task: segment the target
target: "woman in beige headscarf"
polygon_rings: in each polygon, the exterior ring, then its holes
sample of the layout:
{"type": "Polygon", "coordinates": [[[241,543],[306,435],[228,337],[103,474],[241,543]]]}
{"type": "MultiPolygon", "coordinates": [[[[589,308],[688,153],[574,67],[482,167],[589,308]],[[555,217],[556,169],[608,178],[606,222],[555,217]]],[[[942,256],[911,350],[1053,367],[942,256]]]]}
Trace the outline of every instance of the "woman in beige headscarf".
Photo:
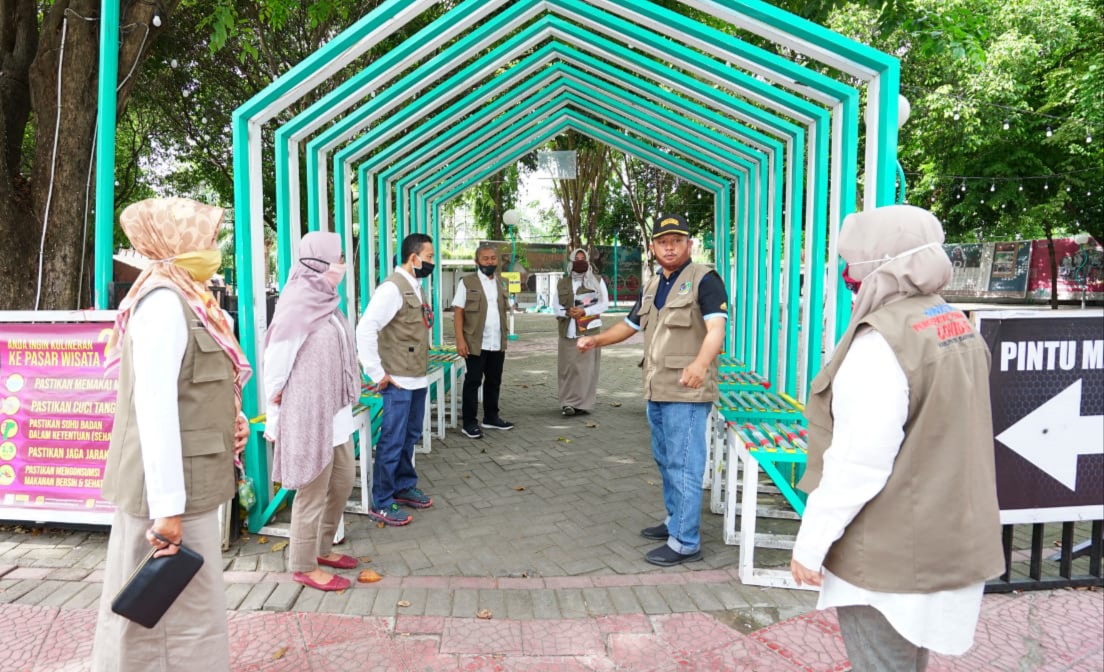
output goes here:
{"type": "Polygon", "coordinates": [[[93,655],[94,671],[129,672],[229,669],[229,649],[217,508],[232,498],[236,487],[232,461],[248,440],[248,423],[240,413],[241,388],[252,372],[226,317],[205,287],[222,259],[216,244],[223,210],[187,199],[169,198],[140,201],[123,210],[119,222],[136,250],[151,260],[120,305],[108,350],[108,366],[119,366],[117,406],[104,476],[103,496],[117,506],[109,542],[93,655]],[[151,548],[157,557],[177,553],[181,543],[203,556],[205,564],[155,627],[149,630],[112,612],[109,604],[151,548]]]}
{"type": "Polygon", "coordinates": [[[964,654],[972,644],[985,581],[1003,572],[988,383],[989,352],[966,318],[936,294],[951,278],[952,266],[942,248],[943,228],[930,212],[911,206],[889,206],[849,216],[843,223],[838,250],[847,265],[842,276],[856,296],[852,319],[833,356],[811,384],[806,413],[809,425],[808,466],[799,487],[810,493],[793,552],[791,570],[796,582],[822,587],[818,609],[836,608],[848,655],[856,670],[924,670],[929,650],[952,655],[964,654]]]}
{"type": "Polygon", "coordinates": [[[600,354],[597,348],[582,353],[576,346],[576,339],[581,336],[599,333],[602,325],[600,317],[609,307],[608,291],[603,280],[592,272],[586,250],[578,247],[568,258],[568,274],[559,280],[552,302],[553,313],[558,317],[558,388],[562,415],[569,416],[588,413],[594,408],[600,365],[600,354]]]}

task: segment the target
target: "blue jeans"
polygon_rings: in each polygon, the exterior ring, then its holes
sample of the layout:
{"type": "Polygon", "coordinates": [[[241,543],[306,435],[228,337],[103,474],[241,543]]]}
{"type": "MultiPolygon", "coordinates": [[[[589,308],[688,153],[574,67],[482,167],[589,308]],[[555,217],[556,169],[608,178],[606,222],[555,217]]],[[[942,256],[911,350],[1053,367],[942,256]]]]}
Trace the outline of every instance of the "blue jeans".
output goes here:
{"type": "Polygon", "coordinates": [[[390,507],[396,493],[417,486],[417,476],[413,463],[413,448],[422,436],[427,388],[410,390],[399,388],[392,384],[381,391],[383,402],[382,424],[373,467],[373,507],[378,508],[390,507]]]}
{"type": "Polygon", "coordinates": [[[705,428],[712,404],[708,402],[659,402],[647,401],[647,416],[650,424],[653,455],[661,476],[668,534],[667,546],[684,555],[700,550],[700,527],[703,477],[706,459],[705,428]]]}

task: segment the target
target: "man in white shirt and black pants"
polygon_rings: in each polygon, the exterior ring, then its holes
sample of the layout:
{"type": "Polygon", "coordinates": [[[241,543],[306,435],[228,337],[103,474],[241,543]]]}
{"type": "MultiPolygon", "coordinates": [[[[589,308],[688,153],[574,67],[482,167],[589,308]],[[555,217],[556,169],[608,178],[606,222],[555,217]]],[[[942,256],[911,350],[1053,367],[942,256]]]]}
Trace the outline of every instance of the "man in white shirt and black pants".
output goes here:
{"type": "Polygon", "coordinates": [[[434,501],[417,488],[417,475],[413,462],[413,448],[422,436],[428,380],[429,331],[433,324],[433,313],[422,296],[421,279],[431,276],[433,268],[434,248],[430,237],[421,233],[412,233],[403,240],[401,247],[402,264],[376,288],[356,330],[358,357],[365,372],[377,385],[383,400],[383,420],[373,470],[372,507],[368,514],[373,519],[391,526],[407,525],[413,518],[398,506],[422,509],[431,507],[434,501]]]}
{"type": "Polygon", "coordinates": [[[507,336],[505,316],[507,308],[506,287],[496,275],[498,268],[498,255],[495,247],[489,244],[481,244],[474,255],[479,272],[462,277],[453,300],[455,333],[458,354],[466,359],[466,374],[463,388],[462,433],[469,438],[480,439],[483,435],[482,428],[508,430],[513,428],[513,423],[503,420],[499,413],[499,399],[507,336]],[[484,411],[481,425],[476,422],[479,389],[482,385],[484,411]]]}

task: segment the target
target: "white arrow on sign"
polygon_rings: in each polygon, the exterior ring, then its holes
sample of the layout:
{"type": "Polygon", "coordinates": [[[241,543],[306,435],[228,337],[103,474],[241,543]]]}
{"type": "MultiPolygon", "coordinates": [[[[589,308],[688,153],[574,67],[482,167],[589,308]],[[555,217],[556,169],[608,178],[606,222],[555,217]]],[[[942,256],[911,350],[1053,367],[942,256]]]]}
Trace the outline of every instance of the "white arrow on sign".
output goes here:
{"type": "Polygon", "coordinates": [[[1104,454],[1104,416],[1081,416],[1082,380],[1080,379],[1002,432],[996,439],[1071,490],[1076,490],[1077,462],[1080,455],[1104,454]]]}

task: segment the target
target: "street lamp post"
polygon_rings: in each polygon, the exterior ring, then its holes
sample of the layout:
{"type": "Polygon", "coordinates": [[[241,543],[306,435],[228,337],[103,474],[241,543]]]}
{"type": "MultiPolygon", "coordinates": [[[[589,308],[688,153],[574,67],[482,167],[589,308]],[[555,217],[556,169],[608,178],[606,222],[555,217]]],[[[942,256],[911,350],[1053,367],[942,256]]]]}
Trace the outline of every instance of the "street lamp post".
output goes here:
{"type": "MultiPolygon", "coordinates": [[[[512,273],[515,266],[516,260],[516,240],[517,228],[522,218],[518,210],[511,208],[504,212],[502,219],[504,224],[508,227],[511,237],[511,251],[510,268],[512,273]]],[[[508,340],[517,340],[518,336],[515,332],[514,317],[514,309],[516,298],[511,291],[510,296],[509,316],[508,321],[509,331],[508,340]]]]}

